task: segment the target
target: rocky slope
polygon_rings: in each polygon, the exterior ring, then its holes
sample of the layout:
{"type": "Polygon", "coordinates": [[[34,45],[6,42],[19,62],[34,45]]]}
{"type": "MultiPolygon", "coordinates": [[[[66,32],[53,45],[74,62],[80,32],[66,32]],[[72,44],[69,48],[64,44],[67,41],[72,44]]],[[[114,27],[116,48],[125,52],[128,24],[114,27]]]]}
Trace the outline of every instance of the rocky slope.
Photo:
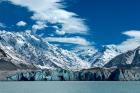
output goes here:
{"type": "Polygon", "coordinates": [[[5,52],[4,50],[0,49],[0,71],[6,70],[6,71],[10,70],[8,71],[13,70],[15,70],[22,69],[20,70],[25,69],[37,69],[37,67],[35,65],[27,63],[26,62],[21,60],[20,62],[19,60],[17,64],[16,62],[18,61],[14,59],[5,52]]]}
{"type": "Polygon", "coordinates": [[[109,68],[112,67],[120,67],[118,68],[123,67],[140,67],[140,47],[139,47],[134,50],[129,51],[125,53],[121,54],[114,58],[107,64],[104,66],[109,68]]]}

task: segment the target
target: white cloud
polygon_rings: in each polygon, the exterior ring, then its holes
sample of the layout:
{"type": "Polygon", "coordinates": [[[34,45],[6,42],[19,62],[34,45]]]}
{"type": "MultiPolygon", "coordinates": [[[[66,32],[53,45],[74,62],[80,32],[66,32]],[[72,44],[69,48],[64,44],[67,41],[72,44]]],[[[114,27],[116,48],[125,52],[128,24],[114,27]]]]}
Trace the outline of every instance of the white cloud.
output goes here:
{"type": "Polygon", "coordinates": [[[127,39],[127,40],[123,42],[119,45],[118,44],[118,48],[122,50],[123,51],[133,50],[134,49],[138,47],[139,45],[140,47],[140,39],[127,39]]]}
{"type": "Polygon", "coordinates": [[[56,34],[59,35],[65,35],[65,31],[57,30],[56,29],[56,34]]]}
{"type": "MultiPolygon", "coordinates": [[[[28,8],[29,11],[33,11],[34,12],[32,16],[31,15],[31,19],[36,21],[36,23],[32,26],[32,30],[35,31],[43,29],[50,26],[45,25],[48,23],[55,24],[60,24],[59,25],[51,26],[55,28],[55,33],[58,35],[66,35],[66,33],[73,34],[87,34],[89,29],[86,24],[85,25],[84,19],[80,18],[79,17],[78,15],[72,12],[70,12],[64,9],[65,8],[64,4],[61,3],[65,1],[63,0],[8,0],[11,1],[13,4],[28,8]]],[[[83,46],[90,45],[90,42],[81,37],[66,37],[68,38],[62,37],[47,37],[46,40],[48,41],[55,42],[70,43],[80,45],[85,45],[83,46]]],[[[54,34],[53,32],[52,35],[54,34]]]]}
{"type": "Polygon", "coordinates": [[[41,30],[42,29],[46,28],[48,26],[44,23],[46,22],[37,21],[36,24],[35,23],[32,27],[33,31],[41,30]]]}
{"type": "Polygon", "coordinates": [[[66,43],[70,43],[74,44],[87,46],[90,45],[90,42],[89,42],[83,38],[79,37],[75,37],[67,38],[63,37],[65,38],[52,37],[48,37],[47,39],[46,37],[46,41],[51,42],[57,42],[66,43]]]}
{"type": "Polygon", "coordinates": [[[93,46],[76,46],[72,51],[76,53],[79,52],[81,52],[82,55],[92,55],[92,57],[94,53],[95,54],[98,50],[93,46]]]}
{"type": "Polygon", "coordinates": [[[136,38],[140,38],[140,31],[134,30],[130,30],[132,31],[127,31],[122,34],[129,36],[130,37],[136,38]]]}
{"type": "Polygon", "coordinates": [[[87,33],[88,29],[88,28],[85,24],[83,20],[84,19],[78,18],[77,14],[76,14],[72,12],[67,11],[62,8],[66,7],[59,2],[65,1],[63,0],[8,0],[14,3],[12,4],[19,5],[25,7],[27,7],[29,10],[34,12],[33,16],[31,17],[33,20],[40,21],[44,21],[42,22],[46,21],[52,23],[58,23],[62,24],[62,28],[58,29],[61,30],[62,32],[69,33],[79,33],[83,34],[87,33]]]}
{"type": "Polygon", "coordinates": [[[27,24],[27,23],[23,21],[20,21],[15,24],[18,26],[26,26],[27,24]]]}
{"type": "Polygon", "coordinates": [[[140,47],[140,31],[134,30],[130,30],[132,31],[127,31],[122,34],[129,36],[127,37],[131,37],[125,41],[124,41],[120,44],[117,45],[118,48],[125,52],[125,51],[132,50],[138,47],[139,45],[140,47]]]}

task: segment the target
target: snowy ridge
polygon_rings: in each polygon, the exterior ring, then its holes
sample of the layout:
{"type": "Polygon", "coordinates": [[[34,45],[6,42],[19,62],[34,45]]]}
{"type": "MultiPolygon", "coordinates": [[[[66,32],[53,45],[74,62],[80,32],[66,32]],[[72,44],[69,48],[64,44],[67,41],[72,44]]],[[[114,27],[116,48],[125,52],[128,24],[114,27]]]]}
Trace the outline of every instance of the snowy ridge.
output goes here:
{"type": "Polygon", "coordinates": [[[88,47],[80,47],[76,48],[73,52],[79,56],[82,60],[87,61],[90,65],[92,67],[102,67],[106,64],[112,59],[118,55],[122,53],[122,51],[118,49],[115,45],[106,45],[105,47],[104,45],[102,51],[100,51],[94,48],[88,47]]]}
{"type": "Polygon", "coordinates": [[[129,51],[119,55],[111,60],[108,64],[105,65],[105,67],[140,67],[140,47],[139,47],[134,50],[129,51]]]}
{"type": "Polygon", "coordinates": [[[96,54],[99,55],[98,57],[94,62],[92,66],[95,67],[102,67],[106,64],[113,58],[122,53],[119,49],[116,49],[118,48],[114,45],[105,45],[107,46],[103,46],[103,50],[100,52],[96,54]]]}
{"type": "Polygon", "coordinates": [[[84,68],[89,68],[89,64],[86,62],[82,60],[73,53],[69,52],[69,51],[58,48],[50,44],[38,36],[31,33],[31,31],[21,32],[14,32],[0,31],[0,48],[2,48],[13,60],[17,60],[16,61],[12,61],[16,64],[19,62],[30,63],[34,64],[41,68],[49,68],[47,69],[54,68],[60,68],[67,69],[76,70],[84,68]]]}
{"type": "Polygon", "coordinates": [[[92,47],[82,46],[83,47],[79,46],[81,47],[77,47],[73,50],[71,51],[73,52],[79,56],[82,60],[87,61],[90,65],[96,58],[96,56],[94,56],[97,51],[98,53],[98,50],[92,47]]]}

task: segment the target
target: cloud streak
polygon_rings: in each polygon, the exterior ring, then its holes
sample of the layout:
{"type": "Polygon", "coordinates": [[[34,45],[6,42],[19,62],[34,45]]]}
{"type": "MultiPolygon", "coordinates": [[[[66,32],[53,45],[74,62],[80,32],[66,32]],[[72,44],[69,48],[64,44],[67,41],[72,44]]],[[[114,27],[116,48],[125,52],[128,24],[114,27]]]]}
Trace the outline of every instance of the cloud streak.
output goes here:
{"type": "Polygon", "coordinates": [[[140,38],[140,31],[135,30],[132,30],[124,32],[122,34],[126,35],[133,38],[140,38]]]}
{"type": "Polygon", "coordinates": [[[53,37],[50,37],[46,38],[46,41],[51,42],[56,42],[65,43],[69,43],[81,45],[86,46],[90,45],[90,42],[89,42],[83,38],[79,37],[63,38],[53,37]]]}
{"type": "Polygon", "coordinates": [[[134,30],[130,30],[132,31],[128,31],[121,33],[129,37],[128,39],[124,41],[120,44],[117,45],[118,48],[125,52],[125,51],[132,50],[138,47],[139,45],[140,47],[140,31],[134,30]]]}

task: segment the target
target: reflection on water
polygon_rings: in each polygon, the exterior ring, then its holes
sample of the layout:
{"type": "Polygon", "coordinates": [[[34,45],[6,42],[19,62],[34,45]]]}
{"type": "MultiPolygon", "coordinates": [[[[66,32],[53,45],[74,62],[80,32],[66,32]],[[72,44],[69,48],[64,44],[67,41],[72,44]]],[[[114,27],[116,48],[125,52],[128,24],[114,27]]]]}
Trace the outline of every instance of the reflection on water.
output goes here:
{"type": "Polygon", "coordinates": [[[36,81],[38,82],[0,82],[0,93],[140,93],[140,82],[84,82],[80,81],[72,82],[53,81],[49,82],[41,82],[36,81]]]}

